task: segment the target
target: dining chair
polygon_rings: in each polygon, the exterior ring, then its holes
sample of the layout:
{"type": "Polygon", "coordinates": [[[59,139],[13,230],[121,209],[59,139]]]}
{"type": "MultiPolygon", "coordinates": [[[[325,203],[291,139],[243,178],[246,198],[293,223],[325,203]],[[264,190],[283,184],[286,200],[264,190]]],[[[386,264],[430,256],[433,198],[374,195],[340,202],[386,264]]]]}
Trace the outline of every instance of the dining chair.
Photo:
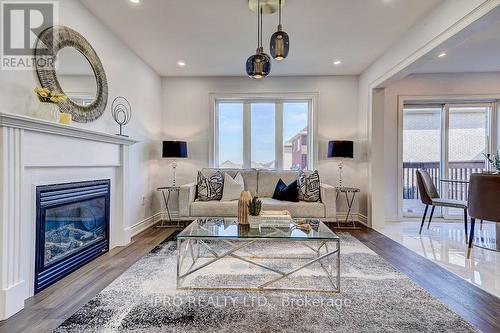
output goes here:
{"type": "Polygon", "coordinates": [[[429,229],[430,225],[434,212],[435,206],[441,207],[445,207],[463,209],[464,213],[464,223],[466,242],[468,233],[467,228],[468,213],[467,212],[467,202],[465,201],[449,199],[440,198],[439,194],[434,184],[430,175],[427,170],[422,169],[416,170],[417,181],[417,185],[419,190],[422,203],[426,205],[419,232],[421,234],[425,221],[429,206],[432,206],[430,217],[428,222],[427,229],[429,229]]]}
{"type": "Polygon", "coordinates": [[[498,199],[500,196],[500,175],[496,174],[485,174],[475,173],[470,176],[468,203],[469,211],[471,218],[471,227],[468,244],[467,253],[467,258],[470,258],[473,245],[475,223],[476,219],[485,220],[500,223],[500,206],[498,199]]]}

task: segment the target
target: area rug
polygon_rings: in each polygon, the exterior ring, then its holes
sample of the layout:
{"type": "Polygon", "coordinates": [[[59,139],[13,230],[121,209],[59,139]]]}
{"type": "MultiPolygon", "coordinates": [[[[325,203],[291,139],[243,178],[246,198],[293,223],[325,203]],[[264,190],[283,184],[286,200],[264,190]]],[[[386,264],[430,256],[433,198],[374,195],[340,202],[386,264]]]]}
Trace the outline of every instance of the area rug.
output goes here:
{"type": "MultiPolygon", "coordinates": [[[[310,292],[190,291],[176,290],[176,241],[166,241],[142,258],[53,332],[205,332],[242,332],[386,332],[478,332],[472,326],[348,233],[341,233],[341,293],[310,292]]],[[[249,282],[260,273],[260,268],[237,261],[226,263],[226,269],[217,266],[199,271],[199,276],[191,282],[197,284],[216,283],[249,282]]],[[[271,243],[264,247],[256,247],[248,251],[271,253],[297,253],[296,245],[281,243],[271,243]]],[[[320,288],[324,280],[314,278],[314,266],[294,278],[306,280],[320,288]]],[[[285,265],[276,260],[276,268],[285,265]]]]}

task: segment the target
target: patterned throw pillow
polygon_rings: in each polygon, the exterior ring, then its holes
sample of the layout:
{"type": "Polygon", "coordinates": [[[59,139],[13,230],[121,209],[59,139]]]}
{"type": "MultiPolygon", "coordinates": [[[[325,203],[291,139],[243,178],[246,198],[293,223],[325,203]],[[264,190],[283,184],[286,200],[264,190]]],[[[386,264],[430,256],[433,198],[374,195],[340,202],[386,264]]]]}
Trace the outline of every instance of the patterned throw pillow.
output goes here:
{"type": "Polygon", "coordinates": [[[197,196],[200,201],[204,201],[221,200],[223,195],[224,175],[221,171],[217,171],[213,176],[208,177],[204,175],[199,170],[197,180],[197,196]]]}
{"type": "Polygon", "coordinates": [[[312,174],[307,175],[302,171],[300,171],[297,181],[299,190],[299,200],[309,202],[320,202],[320,179],[319,174],[316,169],[312,174]]]}

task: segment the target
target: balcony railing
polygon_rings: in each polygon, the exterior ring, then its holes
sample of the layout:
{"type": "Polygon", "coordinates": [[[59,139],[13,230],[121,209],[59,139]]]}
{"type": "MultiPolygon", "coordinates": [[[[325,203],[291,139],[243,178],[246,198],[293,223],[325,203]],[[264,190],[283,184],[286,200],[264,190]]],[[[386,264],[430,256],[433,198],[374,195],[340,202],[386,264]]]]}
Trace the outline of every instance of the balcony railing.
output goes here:
{"type": "MultiPolygon", "coordinates": [[[[434,183],[438,189],[438,192],[441,193],[441,188],[446,185],[440,181],[439,162],[403,162],[403,199],[420,199],[420,194],[418,188],[416,176],[416,170],[420,169],[424,169],[428,171],[434,183]]],[[[449,168],[448,179],[457,180],[469,180],[470,175],[473,173],[478,173],[485,170],[485,160],[476,160],[478,161],[458,162],[449,162],[449,168]]],[[[458,200],[467,200],[468,194],[468,188],[467,184],[461,183],[446,183],[448,195],[444,195],[446,198],[458,200]]]]}

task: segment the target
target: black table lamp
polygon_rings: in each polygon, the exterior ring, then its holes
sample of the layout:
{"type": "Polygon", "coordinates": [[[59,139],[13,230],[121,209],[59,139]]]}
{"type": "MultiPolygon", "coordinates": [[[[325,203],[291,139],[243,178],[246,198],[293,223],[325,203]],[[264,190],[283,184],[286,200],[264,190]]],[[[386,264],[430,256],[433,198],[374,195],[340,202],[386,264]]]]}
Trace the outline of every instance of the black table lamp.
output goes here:
{"type": "Polygon", "coordinates": [[[162,150],[162,158],[168,158],[173,159],[172,165],[173,171],[173,186],[176,186],[176,169],[177,165],[176,158],[188,158],[187,147],[187,142],[183,141],[163,141],[162,150]]]}
{"type": "Polygon", "coordinates": [[[336,140],[332,141],[329,141],[328,148],[328,158],[336,158],[340,159],[338,164],[339,170],[339,187],[342,187],[342,178],[343,158],[353,158],[353,141],[341,140],[336,140]]]}

